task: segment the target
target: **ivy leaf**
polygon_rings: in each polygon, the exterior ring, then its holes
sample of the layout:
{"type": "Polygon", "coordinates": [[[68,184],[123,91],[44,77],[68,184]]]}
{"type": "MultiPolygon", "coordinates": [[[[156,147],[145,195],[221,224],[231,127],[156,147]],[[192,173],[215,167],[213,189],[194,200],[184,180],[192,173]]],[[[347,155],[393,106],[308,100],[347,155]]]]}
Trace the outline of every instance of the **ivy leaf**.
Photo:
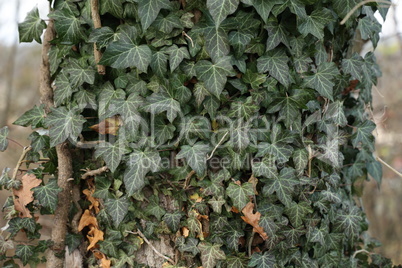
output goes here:
{"type": "Polygon", "coordinates": [[[153,22],[154,22],[158,15],[161,9],[171,9],[170,5],[169,0],[139,0],[138,3],[138,14],[140,18],[142,27],[144,31],[144,33],[153,22]]]}
{"type": "Polygon", "coordinates": [[[259,109],[260,107],[254,103],[253,102],[253,98],[249,97],[244,101],[232,102],[230,111],[229,111],[228,115],[231,116],[238,118],[244,118],[245,120],[249,120],[259,109]]]}
{"type": "Polygon", "coordinates": [[[109,27],[103,27],[94,29],[93,30],[90,35],[89,38],[88,42],[91,42],[96,43],[98,48],[102,48],[107,47],[108,44],[113,41],[115,36],[115,32],[109,27]]]}
{"type": "Polygon", "coordinates": [[[201,142],[198,142],[191,146],[189,145],[185,145],[181,146],[180,151],[176,156],[176,159],[180,159],[184,158],[188,164],[198,175],[202,176],[206,170],[207,166],[206,165],[206,157],[207,153],[211,150],[209,145],[201,142]]]}
{"type": "Polygon", "coordinates": [[[93,197],[98,198],[105,199],[105,200],[111,197],[111,193],[109,192],[112,182],[109,178],[101,176],[96,176],[95,179],[95,191],[92,195],[93,197]]]}
{"type": "Polygon", "coordinates": [[[204,34],[205,42],[205,48],[207,52],[213,61],[218,61],[222,57],[224,57],[228,55],[230,51],[230,47],[227,32],[221,27],[217,27],[210,17],[206,17],[208,21],[206,26],[198,30],[204,34]]]}
{"type": "Polygon", "coordinates": [[[198,62],[195,67],[196,72],[199,79],[204,82],[204,86],[210,93],[214,95],[219,99],[222,92],[227,81],[227,76],[233,76],[233,68],[230,62],[230,57],[222,57],[211,63],[210,61],[202,60],[198,62]]]}
{"type": "Polygon", "coordinates": [[[54,11],[54,12],[49,14],[49,18],[54,19],[55,21],[55,27],[57,34],[58,32],[58,37],[63,44],[74,44],[78,43],[82,39],[86,40],[86,35],[84,31],[84,27],[81,27],[81,24],[85,23],[82,18],[77,18],[72,11],[66,8],[62,8],[64,9],[54,11]]]}
{"type": "MultiPolygon", "coordinates": [[[[119,69],[120,68],[136,67],[140,72],[147,72],[148,67],[151,62],[152,56],[152,52],[148,45],[136,45],[132,43],[124,43],[119,41],[111,43],[106,49],[101,60],[100,60],[99,64],[106,65],[119,69]]],[[[154,0],[150,0],[149,2],[155,1],[154,0]]]]}
{"type": "Polygon", "coordinates": [[[189,252],[195,256],[196,255],[199,253],[199,249],[197,247],[199,240],[195,238],[189,237],[186,240],[188,241],[185,241],[185,238],[183,237],[178,237],[176,241],[176,243],[180,252],[189,252]]]}
{"type": "Polygon", "coordinates": [[[35,246],[31,245],[18,244],[15,249],[16,249],[15,253],[17,257],[21,260],[24,266],[27,265],[30,259],[34,254],[34,250],[35,246]]]}
{"type": "Polygon", "coordinates": [[[342,126],[342,127],[347,125],[347,119],[344,112],[343,107],[343,102],[337,101],[334,102],[329,104],[327,110],[324,115],[324,119],[326,120],[330,120],[338,126],[342,126]]]}
{"type": "Polygon", "coordinates": [[[292,195],[294,187],[300,183],[295,177],[295,171],[291,168],[286,167],[281,170],[279,175],[277,178],[268,180],[266,184],[263,189],[263,193],[266,195],[272,195],[275,191],[279,200],[287,207],[291,206],[292,199],[292,195]]]}
{"type": "Polygon", "coordinates": [[[306,215],[310,213],[313,213],[313,210],[307,202],[303,201],[302,202],[296,203],[297,202],[292,202],[290,206],[285,208],[284,212],[288,217],[294,228],[295,227],[296,228],[302,225],[306,215]]]}
{"type": "Polygon", "coordinates": [[[182,29],[184,27],[183,26],[179,17],[175,14],[170,13],[166,16],[162,16],[164,15],[159,14],[153,24],[158,30],[166,34],[168,34],[172,32],[174,28],[182,29]]]}
{"type": "Polygon", "coordinates": [[[335,84],[332,81],[335,76],[339,74],[339,71],[334,62],[324,62],[319,66],[317,71],[314,75],[306,76],[304,80],[306,85],[307,86],[316,90],[320,95],[329,99],[333,102],[333,88],[335,84]]]}
{"type": "Polygon", "coordinates": [[[226,260],[227,268],[245,268],[249,267],[247,265],[248,259],[242,254],[239,256],[227,256],[226,260]]]}
{"type": "Polygon", "coordinates": [[[221,196],[215,196],[207,202],[210,204],[212,208],[215,213],[221,214],[222,210],[222,206],[226,203],[226,200],[221,196]]]}
{"type": "Polygon", "coordinates": [[[227,195],[232,199],[233,205],[235,207],[240,211],[246,206],[249,201],[249,196],[254,196],[254,189],[252,184],[247,182],[240,185],[239,185],[235,183],[230,183],[226,190],[227,195]]]}
{"type": "Polygon", "coordinates": [[[73,93],[77,91],[78,89],[71,86],[70,81],[66,74],[63,72],[57,76],[55,80],[55,84],[56,88],[54,92],[54,98],[55,106],[59,106],[70,99],[73,93]]]}
{"type": "Polygon", "coordinates": [[[266,52],[275,48],[281,43],[282,43],[288,47],[289,47],[289,42],[288,38],[289,34],[283,25],[278,23],[277,18],[273,17],[268,20],[268,21],[265,28],[266,29],[268,33],[268,37],[266,45],[266,52]]]}
{"type": "Polygon", "coordinates": [[[382,166],[380,162],[376,161],[371,161],[373,162],[366,162],[366,168],[368,172],[376,182],[380,185],[382,180],[382,166]]]}
{"type": "Polygon", "coordinates": [[[361,143],[362,146],[366,146],[372,151],[374,151],[374,137],[372,134],[376,126],[375,123],[370,120],[367,120],[362,123],[359,123],[356,127],[356,131],[352,136],[352,143],[354,147],[356,147],[361,143]]]}
{"type": "Polygon", "coordinates": [[[166,75],[167,69],[167,60],[168,58],[166,54],[160,51],[158,51],[152,55],[152,58],[150,64],[151,68],[154,73],[160,77],[164,77],[166,75]]]}
{"type": "Polygon", "coordinates": [[[161,93],[154,93],[148,97],[147,96],[147,101],[149,104],[144,107],[145,111],[147,111],[153,114],[157,114],[166,111],[169,122],[173,122],[174,120],[181,111],[180,104],[177,100],[173,99],[174,98],[170,96],[165,93],[159,92],[161,93]]]}
{"type": "Polygon", "coordinates": [[[99,105],[98,112],[100,121],[101,120],[105,119],[108,115],[108,108],[116,108],[114,107],[109,107],[111,102],[115,101],[116,100],[124,100],[126,93],[121,89],[114,90],[114,88],[109,81],[101,87],[101,90],[98,96],[98,101],[99,105]]]}
{"type": "Polygon", "coordinates": [[[180,226],[180,221],[183,215],[181,212],[176,212],[178,211],[171,213],[166,213],[163,217],[163,221],[167,224],[169,228],[172,232],[176,232],[180,226]]]}
{"type": "Polygon", "coordinates": [[[103,15],[107,13],[108,13],[118,18],[123,18],[123,0],[109,0],[105,1],[101,1],[100,10],[100,14],[103,15]]]}
{"type": "Polygon", "coordinates": [[[282,0],[274,0],[270,1],[262,0],[252,0],[252,4],[259,15],[260,15],[264,22],[267,22],[269,16],[273,7],[277,4],[283,3],[282,2],[282,0]]]}
{"type": "Polygon", "coordinates": [[[32,129],[42,127],[45,116],[45,112],[43,108],[44,107],[43,105],[37,106],[35,105],[33,108],[27,111],[14,122],[13,124],[26,127],[31,124],[32,129]]]}
{"type": "Polygon", "coordinates": [[[239,0],[207,0],[207,7],[211,15],[215,22],[216,27],[219,27],[222,21],[225,20],[228,15],[232,14],[236,11],[237,7],[239,4],[239,0]]]}
{"type": "Polygon", "coordinates": [[[93,84],[95,79],[95,75],[96,71],[91,67],[87,65],[84,65],[76,59],[72,58],[70,58],[67,65],[66,65],[64,70],[69,74],[69,78],[70,84],[72,87],[76,87],[80,86],[85,82],[89,84],[93,84]]]}
{"type": "Polygon", "coordinates": [[[348,211],[350,212],[343,211],[339,212],[334,225],[336,232],[343,232],[349,237],[358,237],[359,235],[360,225],[362,221],[362,217],[360,211],[358,207],[353,207],[348,211]]]}
{"type": "Polygon", "coordinates": [[[76,141],[79,134],[81,133],[83,125],[86,121],[82,115],[78,114],[77,109],[68,110],[66,107],[61,107],[57,108],[52,108],[50,113],[46,119],[45,124],[49,127],[50,145],[52,147],[63,142],[70,137],[74,141],[76,141]]]}
{"type": "Polygon", "coordinates": [[[289,68],[288,64],[289,59],[284,50],[280,49],[276,49],[268,52],[263,56],[257,59],[257,67],[259,73],[264,73],[268,72],[273,77],[286,87],[288,87],[291,81],[289,73],[289,68]]]}
{"type": "Polygon", "coordinates": [[[362,57],[356,53],[354,53],[352,57],[348,59],[343,59],[342,62],[342,68],[345,74],[346,73],[351,74],[352,77],[360,81],[362,80],[362,70],[364,63],[364,61],[362,57]]]}
{"type": "Polygon", "coordinates": [[[122,158],[123,154],[127,153],[126,145],[122,142],[117,141],[119,142],[112,143],[114,144],[107,142],[101,143],[97,148],[95,152],[95,157],[97,158],[102,156],[102,157],[106,163],[107,167],[109,168],[111,172],[114,172],[120,163],[122,158]]]}
{"type": "Polygon", "coordinates": [[[49,209],[52,213],[56,210],[58,198],[58,194],[62,189],[58,187],[56,179],[51,179],[44,185],[43,185],[36,187],[31,190],[33,190],[35,199],[38,200],[40,205],[45,207],[49,209]]]}
{"type": "Polygon", "coordinates": [[[309,155],[306,149],[298,149],[293,152],[292,157],[295,167],[295,169],[298,175],[301,176],[308,163],[309,157],[309,155]]]}
{"type": "Polygon", "coordinates": [[[151,196],[150,201],[145,210],[146,214],[155,216],[158,221],[161,221],[161,218],[165,215],[166,211],[165,209],[160,206],[159,202],[159,198],[156,196],[151,196]]]}
{"type": "Polygon", "coordinates": [[[276,257],[272,254],[274,253],[270,252],[267,251],[262,254],[260,253],[254,253],[251,258],[248,265],[249,267],[264,268],[272,268],[276,267],[276,257]]]}
{"type": "Polygon", "coordinates": [[[154,130],[155,136],[154,134],[157,144],[157,146],[165,144],[167,141],[171,140],[174,136],[174,132],[177,128],[172,124],[166,123],[164,119],[161,117],[156,117],[154,123],[154,130]]]}
{"type": "MultiPolygon", "coordinates": [[[[333,7],[335,11],[339,16],[340,18],[344,18],[356,5],[357,4],[356,0],[334,0],[333,3],[333,7]]],[[[358,13],[359,12],[355,12],[349,19],[350,20],[354,19],[358,13]]]]}
{"type": "Polygon", "coordinates": [[[359,29],[361,34],[361,36],[364,40],[368,40],[369,38],[372,42],[375,49],[379,40],[379,32],[381,32],[381,28],[382,26],[377,20],[375,17],[369,17],[367,16],[359,20],[357,29],[359,29]]]}
{"type": "Polygon", "coordinates": [[[331,138],[333,139],[328,139],[325,144],[319,145],[319,149],[320,148],[325,152],[322,154],[320,154],[316,157],[324,162],[328,162],[335,167],[340,167],[342,164],[344,158],[342,153],[341,153],[339,149],[340,143],[338,139],[336,138],[331,138]]]}
{"type": "Polygon", "coordinates": [[[20,42],[31,42],[34,40],[41,44],[41,38],[40,38],[43,32],[43,31],[46,27],[46,23],[40,18],[38,8],[37,6],[31,10],[27,15],[24,21],[23,22],[18,24],[18,26],[19,38],[20,42]]]}
{"type": "Polygon", "coordinates": [[[9,130],[7,126],[3,126],[5,127],[0,128],[0,151],[2,152],[6,150],[8,146],[8,141],[7,137],[9,133],[9,130]]]}
{"type": "Polygon", "coordinates": [[[177,47],[177,45],[173,45],[166,49],[166,52],[170,55],[169,59],[170,69],[172,73],[179,65],[183,60],[184,59],[190,59],[190,56],[187,48],[185,47],[177,47]]]}
{"type": "Polygon", "coordinates": [[[304,17],[300,20],[300,24],[298,25],[298,29],[303,35],[311,34],[321,40],[322,39],[324,38],[324,29],[325,25],[334,20],[333,16],[330,10],[329,10],[325,8],[320,8],[322,9],[316,9],[309,15],[304,17]]]}
{"type": "Polygon", "coordinates": [[[223,245],[217,244],[213,244],[205,242],[199,244],[198,247],[201,253],[201,258],[202,264],[204,268],[214,268],[219,260],[224,260],[226,257],[224,252],[219,248],[223,245]]]}
{"type": "Polygon", "coordinates": [[[262,160],[257,162],[253,162],[252,169],[254,175],[258,177],[260,176],[264,176],[266,178],[271,178],[269,179],[275,178],[279,175],[278,174],[277,168],[275,164],[275,160],[274,157],[265,156],[262,160]]]}
{"type": "Polygon", "coordinates": [[[126,196],[123,197],[114,199],[107,199],[105,202],[105,207],[106,211],[111,217],[113,221],[115,227],[117,228],[123,220],[127,213],[130,202],[126,196]]]}

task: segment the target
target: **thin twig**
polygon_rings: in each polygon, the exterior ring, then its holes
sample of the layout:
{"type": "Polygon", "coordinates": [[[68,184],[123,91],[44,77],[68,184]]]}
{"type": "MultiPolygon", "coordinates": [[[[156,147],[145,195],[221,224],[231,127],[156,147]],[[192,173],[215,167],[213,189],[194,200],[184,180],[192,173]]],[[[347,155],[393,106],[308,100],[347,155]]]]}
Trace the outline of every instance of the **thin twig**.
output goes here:
{"type": "Polygon", "coordinates": [[[162,258],[166,259],[168,261],[173,265],[175,265],[175,262],[170,258],[160,253],[152,244],[138,228],[136,232],[128,231],[126,231],[127,233],[139,235],[152,249],[156,254],[162,258]]]}
{"type": "Polygon", "coordinates": [[[190,172],[189,172],[185,179],[184,185],[183,189],[186,189],[188,185],[190,179],[195,173],[195,171],[193,170],[190,172]]]}
{"type": "Polygon", "coordinates": [[[360,249],[360,250],[355,251],[353,255],[352,254],[352,258],[355,258],[357,254],[361,253],[365,253],[369,255],[373,254],[368,251],[364,249],[360,249]]]}
{"type": "Polygon", "coordinates": [[[32,150],[32,147],[30,146],[26,147],[24,147],[23,151],[15,168],[11,179],[14,180],[16,179],[18,171],[25,158],[27,153],[31,150],[32,150]]]}
{"type": "Polygon", "coordinates": [[[90,177],[102,174],[102,173],[107,171],[108,169],[107,165],[102,167],[95,170],[83,170],[87,172],[85,173],[81,176],[81,179],[85,180],[88,177],[90,177]]]}
{"type": "Polygon", "coordinates": [[[379,157],[377,155],[376,159],[384,165],[390,169],[400,177],[402,178],[402,173],[398,172],[398,171],[383,160],[379,157]]]}
{"type": "Polygon", "coordinates": [[[377,3],[383,3],[391,6],[393,4],[389,2],[384,0],[365,0],[361,2],[360,2],[353,7],[347,14],[344,19],[340,22],[340,26],[341,25],[345,24],[348,19],[352,16],[354,12],[362,6],[368,3],[376,2],[377,3]]]}
{"type": "MultiPolygon", "coordinates": [[[[98,0],[91,0],[91,13],[94,26],[95,29],[103,27],[101,25],[101,21],[99,13],[99,4],[98,0]]],[[[102,56],[102,55],[101,51],[97,49],[96,43],[94,43],[94,55],[95,61],[97,65],[97,69],[99,74],[104,75],[105,73],[105,67],[104,65],[100,65],[98,64],[102,56]]]]}
{"type": "Polygon", "coordinates": [[[190,40],[191,42],[192,47],[194,47],[194,44],[192,38],[184,31],[182,31],[182,34],[190,40]]]}
{"type": "Polygon", "coordinates": [[[255,234],[254,230],[253,229],[252,234],[249,240],[248,247],[248,254],[250,258],[252,255],[252,245],[255,234]]]}
{"type": "Polygon", "coordinates": [[[213,156],[217,148],[221,145],[223,141],[229,133],[229,131],[225,133],[225,134],[218,143],[215,147],[211,153],[211,154],[209,157],[207,154],[207,159],[205,160],[210,160],[213,156]]]}

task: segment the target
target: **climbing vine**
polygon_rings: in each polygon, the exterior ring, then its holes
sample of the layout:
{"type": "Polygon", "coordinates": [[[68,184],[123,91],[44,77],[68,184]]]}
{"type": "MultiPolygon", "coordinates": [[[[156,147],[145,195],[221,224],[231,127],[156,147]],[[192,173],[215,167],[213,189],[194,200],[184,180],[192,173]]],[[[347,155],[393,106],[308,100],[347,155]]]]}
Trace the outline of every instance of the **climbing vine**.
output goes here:
{"type": "MultiPolygon", "coordinates": [[[[370,41],[375,49],[378,43],[381,27],[374,15],[377,11],[385,19],[388,5],[374,1],[358,6],[356,0],[182,0],[178,1],[160,0],[55,0],[50,2],[49,22],[45,22],[35,7],[19,26],[20,42],[41,41],[42,32],[46,29],[41,70],[41,103],[23,114],[14,124],[32,127],[33,131],[19,163],[26,162],[30,169],[20,177],[4,169],[0,182],[0,186],[13,192],[2,209],[8,222],[0,237],[0,259],[5,267],[15,267],[14,258],[32,266],[47,260],[48,267],[63,267],[73,256],[87,267],[229,267],[391,267],[390,261],[372,251],[379,244],[367,235],[367,221],[363,210],[357,201],[361,193],[361,182],[371,177],[380,184],[382,175],[381,166],[373,156],[375,126],[370,113],[371,89],[381,74],[372,51],[360,56],[356,43],[370,41]],[[41,240],[39,219],[46,214],[55,215],[51,240],[41,240]],[[12,240],[22,230],[30,242],[18,243],[12,240]],[[16,255],[4,254],[12,247],[16,255]]],[[[4,126],[0,131],[0,151],[6,150],[8,129],[4,126]]]]}

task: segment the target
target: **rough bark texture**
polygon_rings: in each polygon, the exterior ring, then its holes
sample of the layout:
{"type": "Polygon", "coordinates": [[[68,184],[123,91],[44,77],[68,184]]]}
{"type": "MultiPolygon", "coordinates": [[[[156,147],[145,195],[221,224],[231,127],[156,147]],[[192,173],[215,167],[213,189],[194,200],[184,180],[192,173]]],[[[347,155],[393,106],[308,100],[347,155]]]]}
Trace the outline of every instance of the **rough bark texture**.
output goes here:
{"type": "MultiPolygon", "coordinates": [[[[91,0],[91,14],[95,29],[100,28],[102,27],[99,13],[99,4],[98,0],[91,0]]],[[[97,49],[96,43],[94,43],[94,55],[95,61],[98,65],[97,64],[97,69],[99,74],[104,75],[105,73],[105,66],[103,65],[99,65],[98,63],[100,60],[102,56],[102,55],[101,51],[97,49]]]]}
{"type": "MultiPolygon", "coordinates": [[[[58,204],[55,213],[51,238],[53,245],[47,253],[47,268],[64,268],[65,237],[67,229],[68,216],[71,200],[71,183],[68,179],[72,177],[72,159],[67,143],[63,143],[56,146],[56,150],[58,158],[58,185],[62,190],[58,195],[58,204]]],[[[54,39],[55,35],[53,20],[50,20],[44,35],[42,54],[42,60],[40,68],[40,85],[41,101],[45,106],[47,114],[53,106],[53,91],[51,85],[50,64],[48,54],[51,46],[50,41],[54,39]]]]}

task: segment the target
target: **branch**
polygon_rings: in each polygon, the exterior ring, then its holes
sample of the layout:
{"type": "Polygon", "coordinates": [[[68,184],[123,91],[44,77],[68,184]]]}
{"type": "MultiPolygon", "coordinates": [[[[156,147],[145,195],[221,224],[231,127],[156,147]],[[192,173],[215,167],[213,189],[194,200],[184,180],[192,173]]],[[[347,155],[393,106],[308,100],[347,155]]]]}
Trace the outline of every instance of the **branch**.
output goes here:
{"type": "Polygon", "coordinates": [[[165,256],[158,251],[145,236],[138,228],[136,232],[128,231],[125,232],[132,234],[138,234],[152,249],[158,256],[165,259],[173,265],[175,265],[175,262],[170,258],[166,256],[165,256]]]}
{"type": "Polygon", "coordinates": [[[88,177],[90,177],[102,174],[102,173],[107,171],[108,169],[107,165],[102,167],[95,170],[83,170],[87,172],[85,173],[81,176],[81,179],[85,180],[88,177]]]}
{"type": "MultiPolygon", "coordinates": [[[[103,27],[101,25],[101,21],[99,13],[99,4],[98,0],[91,0],[91,14],[94,26],[95,29],[103,27]]],[[[102,56],[102,52],[101,51],[97,49],[96,43],[94,43],[94,55],[95,61],[97,65],[97,69],[99,74],[104,75],[105,73],[105,66],[103,65],[99,65],[98,63],[100,60],[102,56]]]]}
{"type": "Polygon", "coordinates": [[[353,255],[352,254],[352,258],[355,258],[357,254],[361,253],[365,253],[369,255],[373,254],[368,251],[364,249],[360,249],[360,250],[355,251],[353,255]]]}
{"type": "Polygon", "coordinates": [[[221,145],[223,141],[229,133],[229,131],[224,134],[224,135],[215,147],[214,147],[213,151],[212,151],[210,156],[207,156],[207,160],[206,158],[207,161],[211,159],[213,156],[217,148],[221,145]]]}
{"type": "Polygon", "coordinates": [[[25,158],[27,153],[31,150],[32,150],[32,147],[30,146],[26,147],[24,147],[23,151],[19,159],[15,168],[12,176],[11,179],[14,180],[16,179],[18,171],[25,158]]]}
{"type": "Polygon", "coordinates": [[[377,155],[376,159],[384,165],[390,169],[396,174],[400,177],[402,178],[402,174],[398,171],[383,160],[379,157],[377,155]]]}
{"type": "Polygon", "coordinates": [[[368,3],[372,3],[373,2],[386,4],[391,6],[393,4],[385,0],[365,0],[361,2],[360,2],[353,7],[347,14],[344,19],[340,22],[340,26],[341,25],[345,24],[348,19],[352,16],[354,12],[362,6],[368,3]]]}

